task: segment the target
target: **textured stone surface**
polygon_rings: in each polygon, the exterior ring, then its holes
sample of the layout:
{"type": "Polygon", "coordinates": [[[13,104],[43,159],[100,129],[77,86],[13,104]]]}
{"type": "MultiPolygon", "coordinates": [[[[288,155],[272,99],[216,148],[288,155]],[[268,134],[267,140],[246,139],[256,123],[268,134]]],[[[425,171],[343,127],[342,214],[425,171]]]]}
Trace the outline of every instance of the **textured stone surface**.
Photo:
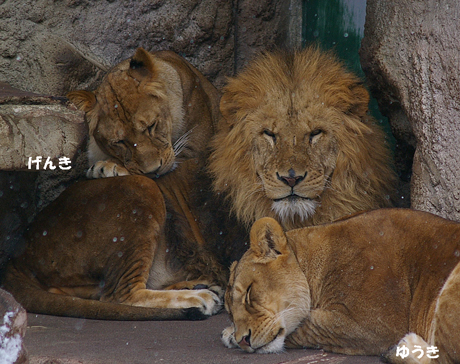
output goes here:
{"type": "Polygon", "coordinates": [[[13,296],[0,288],[0,362],[6,364],[23,364],[28,363],[28,358],[26,350],[23,343],[23,338],[26,332],[27,326],[27,315],[25,310],[14,300],[13,296]]]}
{"type": "Polygon", "coordinates": [[[460,45],[458,41],[460,34],[460,3],[455,0],[448,0],[441,2],[434,0],[419,0],[408,2],[404,0],[395,0],[390,2],[383,0],[368,0],[365,33],[361,52],[363,66],[379,101],[383,112],[389,116],[395,136],[407,148],[400,151],[400,158],[404,158],[404,153],[410,156],[411,147],[415,147],[411,185],[411,206],[416,209],[425,210],[451,219],[460,220],[460,131],[460,45]]]}
{"type": "Polygon", "coordinates": [[[71,161],[81,147],[86,137],[86,131],[83,114],[77,110],[72,110],[65,106],[56,104],[52,105],[0,105],[0,170],[24,170],[29,169],[34,170],[71,168],[71,161]],[[48,166],[46,164],[48,157],[53,164],[48,166]],[[63,158],[69,158],[68,164],[63,158]],[[38,162],[41,156],[42,161],[38,162]]]}
{"type": "Polygon", "coordinates": [[[155,0],[126,1],[122,0],[99,1],[75,0],[53,1],[49,0],[0,1],[0,80],[8,82],[17,88],[52,95],[63,95],[72,89],[94,89],[109,68],[132,55],[137,47],[141,46],[150,51],[169,49],[182,55],[195,66],[218,87],[223,86],[226,78],[243,66],[257,51],[271,48],[275,45],[300,46],[300,31],[301,8],[300,0],[243,0],[239,1],[225,0],[179,0],[175,1],[155,0]]]}
{"type": "Polygon", "coordinates": [[[237,70],[243,68],[254,56],[258,52],[265,50],[269,50],[283,43],[285,35],[285,30],[283,22],[283,14],[285,2],[277,0],[262,0],[258,1],[248,0],[240,0],[237,16],[236,43],[236,50],[235,48],[237,70]]]}
{"type": "Polygon", "coordinates": [[[235,15],[235,69],[238,73],[259,52],[267,50],[272,50],[276,48],[287,49],[293,49],[301,47],[302,21],[302,0],[296,0],[285,1],[281,0],[261,0],[257,1],[249,0],[240,0],[238,3],[238,8],[235,15]]]}
{"type": "Polygon", "coordinates": [[[56,168],[68,170],[72,163],[60,163],[59,158],[65,157],[73,161],[77,153],[82,147],[87,135],[87,129],[84,119],[84,113],[78,110],[64,98],[48,97],[25,92],[15,89],[4,83],[0,82],[0,170],[43,170],[48,156],[53,164],[48,169],[56,168]],[[43,157],[43,163],[30,163],[38,157],[43,157]]]}
{"type": "Polygon", "coordinates": [[[7,81],[14,86],[25,90],[54,95],[63,95],[71,89],[94,89],[107,69],[132,55],[137,47],[141,46],[148,50],[170,49],[182,54],[207,76],[221,85],[225,76],[232,73],[233,67],[232,0],[185,0],[171,1],[157,0],[125,1],[121,0],[101,1],[71,0],[58,1],[46,0],[0,1],[0,80],[7,81]]]}

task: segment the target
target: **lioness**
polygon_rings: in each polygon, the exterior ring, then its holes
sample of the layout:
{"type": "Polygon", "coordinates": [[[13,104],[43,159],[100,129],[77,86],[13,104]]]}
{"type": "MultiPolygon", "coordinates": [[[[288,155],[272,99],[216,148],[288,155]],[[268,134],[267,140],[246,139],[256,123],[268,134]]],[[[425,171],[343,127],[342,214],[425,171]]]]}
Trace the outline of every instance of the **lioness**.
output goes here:
{"type": "Polygon", "coordinates": [[[403,209],[380,209],[333,223],[284,232],[279,224],[271,218],[260,219],[252,226],[250,248],[238,263],[233,264],[224,302],[233,322],[232,326],[225,329],[221,338],[227,347],[240,347],[248,352],[271,353],[282,351],[284,347],[306,347],[352,355],[380,355],[403,338],[386,356],[390,362],[426,363],[439,354],[439,363],[460,363],[460,224],[426,213],[403,209]],[[414,359],[420,355],[419,347],[426,354],[421,362],[414,359]],[[402,352],[411,356],[404,361],[400,357],[402,352]]]}
{"type": "Polygon", "coordinates": [[[219,93],[194,67],[173,52],[148,53],[140,47],[131,59],[122,62],[109,73],[95,92],[85,91],[71,92],[68,96],[78,107],[86,112],[90,136],[90,159],[95,163],[88,173],[88,177],[109,177],[127,174],[141,174],[157,177],[154,181],[144,176],[128,176],[80,182],[68,189],[53,203],[41,212],[27,234],[27,247],[23,254],[9,263],[3,285],[29,312],[103,319],[156,319],[203,318],[215,313],[221,305],[221,286],[226,279],[226,272],[207,249],[200,224],[196,217],[197,211],[190,202],[195,190],[208,187],[209,182],[200,178],[207,158],[209,141],[218,118],[219,93]]]}
{"type": "Polygon", "coordinates": [[[150,175],[156,177],[178,168],[186,161],[202,164],[205,160],[209,138],[213,135],[219,114],[219,104],[220,94],[210,82],[197,70],[181,57],[170,51],[148,52],[139,47],[133,57],[120,63],[112,69],[95,92],[85,91],[73,91],[67,95],[72,102],[85,112],[89,128],[90,141],[88,151],[90,166],[87,176],[91,178],[109,177],[132,174],[150,175]]]}

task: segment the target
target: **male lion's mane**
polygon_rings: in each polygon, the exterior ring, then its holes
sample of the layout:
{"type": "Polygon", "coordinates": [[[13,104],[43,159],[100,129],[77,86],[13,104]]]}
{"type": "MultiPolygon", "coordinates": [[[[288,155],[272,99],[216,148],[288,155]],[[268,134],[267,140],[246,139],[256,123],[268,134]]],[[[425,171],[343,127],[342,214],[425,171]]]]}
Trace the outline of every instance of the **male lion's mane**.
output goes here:
{"type": "MultiPolygon", "coordinates": [[[[289,228],[322,223],[359,211],[389,206],[394,179],[394,173],[389,162],[391,158],[385,140],[384,133],[374,119],[368,115],[369,94],[356,75],[347,71],[331,52],[323,52],[314,46],[304,50],[288,54],[280,52],[262,54],[235,78],[229,80],[221,100],[221,110],[224,120],[220,124],[220,128],[212,142],[213,153],[210,160],[210,170],[214,179],[214,188],[219,193],[224,193],[231,202],[233,211],[242,222],[248,225],[257,219],[266,216],[274,216],[272,209],[272,201],[265,196],[262,183],[256,172],[253,157],[253,131],[255,124],[249,117],[253,111],[277,100],[283,94],[292,93],[292,100],[295,93],[302,93],[303,100],[308,100],[310,108],[326,108],[339,110],[343,116],[337,120],[330,120],[329,129],[333,130],[339,152],[332,176],[327,183],[315,213],[306,221],[292,221],[289,228]]],[[[299,105],[292,103],[290,111],[293,115],[298,111],[299,105]]]]}

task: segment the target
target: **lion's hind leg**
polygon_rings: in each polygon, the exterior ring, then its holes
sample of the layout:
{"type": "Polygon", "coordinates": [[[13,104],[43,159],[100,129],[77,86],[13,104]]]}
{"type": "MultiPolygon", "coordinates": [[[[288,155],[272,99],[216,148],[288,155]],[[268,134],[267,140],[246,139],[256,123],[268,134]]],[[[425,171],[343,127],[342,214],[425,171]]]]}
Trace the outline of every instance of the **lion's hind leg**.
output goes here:
{"type": "MultiPolygon", "coordinates": [[[[212,315],[218,312],[222,306],[221,298],[214,292],[208,289],[182,290],[177,289],[171,290],[160,289],[161,285],[154,289],[147,285],[150,273],[151,263],[150,255],[153,254],[138,248],[126,252],[124,263],[124,269],[120,269],[108,270],[105,275],[105,282],[101,298],[102,301],[108,301],[125,305],[149,308],[183,309],[194,308],[198,309],[203,315],[208,316],[212,315]]],[[[118,266],[109,260],[108,265],[114,267],[118,266]]],[[[141,245],[138,240],[138,246],[143,246],[141,245]]]]}
{"type": "MultiPolygon", "coordinates": [[[[209,289],[181,290],[150,289],[147,284],[149,278],[151,263],[150,257],[153,253],[139,249],[142,245],[138,240],[138,248],[136,249],[127,250],[124,262],[124,269],[110,269],[105,273],[104,286],[101,297],[101,301],[108,301],[125,305],[149,308],[183,309],[194,308],[198,309],[203,315],[208,316],[212,315],[218,312],[222,306],[221,297],[216,293],[209,289]]],[[[109,259],[108,265],[112,267],[118,266],[109,259]]]]}

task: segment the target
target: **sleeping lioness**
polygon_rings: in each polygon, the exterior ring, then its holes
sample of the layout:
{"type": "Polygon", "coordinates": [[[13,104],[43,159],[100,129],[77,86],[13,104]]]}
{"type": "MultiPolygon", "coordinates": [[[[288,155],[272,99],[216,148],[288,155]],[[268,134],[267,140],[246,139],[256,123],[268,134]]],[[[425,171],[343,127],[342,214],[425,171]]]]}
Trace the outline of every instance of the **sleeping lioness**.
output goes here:
{"type": "Polygon", "coordinates": [[[403,209],[382,209],[358,215],[335,223],[284,232],[279,224],[271,218],[260,219],[253,225],[250,236],[251,246],[239,262],[233,265],[225,300],[233,325],[222,332],[223,343],[229,347],[239,347],[249,352],[272,353],[282,351],[284,347],[299,347],[320,348],[328,351],[352,355],[378,355],[386,352],[386,359],[391,362],[421,363],[430,362],[429,356],[438,358],[440,363],[460,363],[460,224],[426,213],[403,209]],[[421,349],[424,353],[423,360],[417,361],[421,349]]]}
{"type": "Polygon", "coordinates": [[[220,93],[201,73],[183,58],[171,51],[148,52],[142,48],[138,48],[132,58],[123,61],[114,67],[105,77],[96,91],[72,91],[67,95],[71,101],[86,113],[90,139],[88,150],[90,168],[87,174],[89,178],[111,177],[133,174],[141,174],[158,177],[181,167],[186,174],[190,164],[197,170],[205,160],[208,149],[208,142],[214,131],[219,115],[219,107],[220,93]]]}
{"type": "Polygon", "coordinates": [[[8,263],[3,285],[29,312],[100,319],[171,319],[204,318],[216,313],[221,306],[221,286],[226,279],[226,272],[205,245],[205,240],[192,195],[210,185],[202,172],[209,154],[208,145],[217,123],[220,94],[205,77],[183,58],[172,52],[165,51],[150,53],[140,47],[132,57],[113,67],[96,91],[75,91],[68,95],[72,102],[85,112],[91,138],[89,150],[90,162],[94,164],[87,177],[113,177],[80,182],[70,187],[40,213],[25,235],[27,244],[23,253],[8,263]]]}

